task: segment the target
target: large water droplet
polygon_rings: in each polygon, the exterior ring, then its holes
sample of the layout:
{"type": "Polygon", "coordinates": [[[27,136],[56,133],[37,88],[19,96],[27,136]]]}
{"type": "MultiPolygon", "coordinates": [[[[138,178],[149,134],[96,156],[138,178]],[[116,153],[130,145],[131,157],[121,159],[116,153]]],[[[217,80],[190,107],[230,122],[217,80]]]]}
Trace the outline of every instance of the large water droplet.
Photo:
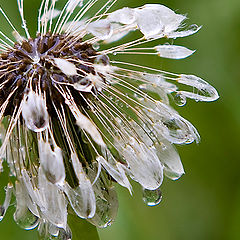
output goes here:
{"type": "Polygon", "coordinates": [[[149,206],[155,206],[159,204],[161,202],[162,198],[162,194],[160,188],[159,188],[155,190],[153,190],[143,189],[143,201],[149,206]]]}
{"type": "Polygon", "coordinates": [[[109,61],[109,57],[106,55],[98,55],[95,60],[94,62],[95,64],[99,64],[108,65],[110,60],[109,61]]]}
{"type": "Polygon", "coordinates": [[[96,226],[100,228],[104,228],[111,225],[115,219],[117,214],[118,206],[117,194],[116,193],[113,187],[111,187],[102,192],[102,196],[97,196],[96,201],[96,212],[93,218],[87,220],[91,223],[96,226]]]}
{"type": "Polygon", "coordinates": [[[14,219],[17,224],[22,228],[26,230],[30,230],[35,228],[38,224],[38,217],[32,214],[28,208],[22,209],[24,208],[19,208],[14,214],[14,219]]]}

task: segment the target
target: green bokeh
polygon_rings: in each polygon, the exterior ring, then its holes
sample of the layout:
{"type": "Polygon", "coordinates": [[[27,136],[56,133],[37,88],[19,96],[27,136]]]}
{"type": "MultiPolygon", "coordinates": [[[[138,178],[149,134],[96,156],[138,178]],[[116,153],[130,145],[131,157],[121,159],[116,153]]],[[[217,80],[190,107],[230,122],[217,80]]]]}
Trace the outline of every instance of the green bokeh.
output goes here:
{"type": "MultiPolygon", "coordinates": [[[[119,0],[116,7],[129,6],[135,7],[149,3],[161,3],[181,13],[188,13],[188,24],[196,23],[203,26],[200,32],[187,38],[175,40],[175,44],[179,44],[198,50],[195,54],[187,59],[176,61],[166,61],[156,58],[149,58],[148,65],[179,73],[195,74],[205,79],[219,90],[220,98],[217,102],[209,103],[197,103],[190,100],[185,107],[176,107],[180,113],[194,124],[199,131],[202,139],[199,145],[194,144],[178,147],[185,168],[186,174],[176,182],[165,179],[162,186],[163,198],[162,202],[157,207],[146,207],[142,201],[140,187],[134,184],[134,193],[132,197],[123,187],[117,187],[120,204],[119,213],[115,223],[110,228],[99,230],[102,240],[181,240],[211,240],[220,239],[236,240],[240,239],[240,172],[239,141],[240,129],[240,108],[239,104],[240,90],[240,46],[239,42],[240,34],[240,0],[203,0],[199,1],[189,0],[156,1],[152,0],[119,0]]],[[[0,239],[14,240],[19,239],[35,239],[36,231],[27,232],[19,229],[13,221],[12,216],[14,210],[11,206],[6,217],[0,224],[0,239]]],[[[20,19],[17,15],[15,0],[7,1],[1,0],[0,2],[10,17],[17,26],[21,26],[20,19]]],[[[31,14],[36,15],[36,7],[40,1],[34,0],[26,0],[26,13],[31,24],[37,22],[31,14]]],[[[0,176],[1,185],[4,186],[4,178],[0,176]]],[[[138,59],[139,62],[144,64],[145,59],[138,59]]],[[[0,201],[3,199],[3,191],[1,191],[0,201]]],[[[1,22],[2,27],[5,22],[1,22]]]]}

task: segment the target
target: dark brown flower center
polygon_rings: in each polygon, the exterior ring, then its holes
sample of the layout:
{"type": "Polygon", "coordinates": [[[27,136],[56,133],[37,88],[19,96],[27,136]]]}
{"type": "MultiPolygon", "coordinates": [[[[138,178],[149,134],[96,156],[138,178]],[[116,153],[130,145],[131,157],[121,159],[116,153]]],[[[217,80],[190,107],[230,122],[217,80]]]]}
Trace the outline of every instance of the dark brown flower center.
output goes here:
{"type": "MultiPolygon", "coordinates": [[[[57,103],[65,101],[61,95],[54,86],[54,84],[73,84],[80,81],[88,74],[97,75],[93,65],[98,55],[91,45],[83,42],[82,39],[77,39],[76,37],[63,34],[61,35],[53,35],[49,33],[44,36],[38,36],[34,39],[25,40],[21,43],[16,43],[12,49],[0,54],[0,107],[7,100],[12,103],[8,105],[4,115],[11,115],[15,107],[20,104],[21,101],[25,92],[29,91],[29,84],[31,84],[32,89],[36,91],[40,87],[41,91],[46,93],[48,110],[51,109],[51,100],[52,101],[57,103]],[[77,75],[72,76],[68,76],[61,71],[54,63],[55,58],[65,59],[75,65],[77,70],[77,75]],[[11,93],[12,95],[8,100],[11,93]]],[[[73,87],[69,86],[73,95],[77,96],[73,87]]],[[[84,104],[82,99],[78,96],[80,103],[84,104]]],[[[87,84],[83,80],[82,84],[87,84]]],[[[86,95],[90,93],[82,93],[86,95]]],[[[104,80],[104,76],[101,76],[104,80]]]]}

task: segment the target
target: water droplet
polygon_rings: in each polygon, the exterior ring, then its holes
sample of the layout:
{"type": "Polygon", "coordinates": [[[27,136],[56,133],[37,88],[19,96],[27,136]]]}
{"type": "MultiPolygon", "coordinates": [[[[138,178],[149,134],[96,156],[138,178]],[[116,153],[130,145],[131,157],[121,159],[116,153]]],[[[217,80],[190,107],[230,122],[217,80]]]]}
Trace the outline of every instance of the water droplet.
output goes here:
{"type": "Polygon", "coordinates": [[[171,172],[173,173],[168,173],[168,176],[166,177],[170,178],[170,179],[175,181],[179,179],[182,175],[182,174],[175,173],[171,172]]]}
{"type": "Polygon", "coordinates": [[[83,0],[81,0],[79,4],[77,5],[80,7],[81,7],[85,4],[83,4],[83,0]]]}
{"type": "Polygon", "coordinates": [[[106,6],[106,11],[107,11],[111,8],[113,0],[111,0],[111,2],[110,0],[106,6]]]}
{"type": "Polygon", "coordinates": [[[190,26],[189,29],[189,30],[196,31],[199,29],[199,26],[195,24],[194,24],[190,26]]]}
{"type": "Polygon", "coordinates": [[[162,198],[162,194],[160,188],[159,188],[155,190],[151,190],[145,189],[143,191],[143,199],[144,203],[145,203],[149,206],[155,206],[159,204],[161,202],[162,198]]]}
{"type": "Polygon", "coordinates": [[[96,186],[95,187],[95,193],[97,194],[101,194],[96,197],[96,212],[93,218],[87,220],[89,221],[89,222],[98,227],[103,228],[104,228],[111,225],[114,221],[116,217],[118,208],[118,201],[116,192],[114,188],[115,187],[110,187],[110,188],[101,182],[98,182],[96,186]],[[105,189],[100,191],[99,190],[103,188],[105,189]]]}
{"type": "Polygon", "coordinates": [[[97,208],[97,210],[96,214],[93,219],[90,220],[91,223],[97,226],[102,228],[106,228],[106,227],[111,225],[113,219],[112,218],[110,214],[110,211],[108,202],[102,199],[97,199],[97,205],[101,206],[101,208],[97,208]]]}
{"type": "Polygon", "coordinates": [[[99,50],[100,46],[99,43],[94,43],[92,46],[95,51],[99,50]]]}
{"type": "Polygon", "coordinates": [[[174,98],[175,102],[178,106],[184,106],[186,103],[186,97],[183,95],[179,93],[177,93],[174,98]]]}
{"type": "Polygon", "coordinates": [[[105,66],[109,64],[110,60],[108,56],[106,55],[98,55],[95,60],[94,63],[97,64],[101,64],[105,65],[105,66]]]}
{"type": "Polygon", "coordinates": [[[22,228],[26,230],[30,230],[35,228],[38,224],[38,217],[31,213],[29,209],[24,207],[22,208],[17,209],[15,213],[14,214],[14,219],[17,224],[22,228]]]}

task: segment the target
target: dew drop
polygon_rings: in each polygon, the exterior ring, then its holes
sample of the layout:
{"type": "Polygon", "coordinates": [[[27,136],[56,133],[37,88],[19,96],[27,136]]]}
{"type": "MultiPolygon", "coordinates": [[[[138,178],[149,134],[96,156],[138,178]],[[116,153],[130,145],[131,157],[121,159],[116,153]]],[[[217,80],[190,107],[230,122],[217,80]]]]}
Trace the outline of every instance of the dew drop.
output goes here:
{"type": "Polygon", "coordinates": [[[31,213],[29,209],[25,208],[26,209],[17,209],[19,210],[15,212],[14,217],[15,222],[22,228],[26,230],[30,230],[35,228],[38,224],[38,217],[31,213]]]}
{"type": "MultiPolygon", "coordinates": [[[[96,213],[94,217],[90,219],[88,219],[89,222],[96,226],[100,228],[105,228],[111,225],[114,221],[116,217],[118,208],[118,204],[117,195],[113,187],[109,188],[106,188],[102,191],[101,195],[103,196],[98,196],[96,199],[96,204],[97,208],[96,209],[96,213]]],[[[105,185],[101,185],[102,187],[105,185]]]]}
{"type": "Polygon", "coordinates": [[[26,27],[26,22],[25,19],[21,25],[21,26],[24,30],[26,27]]]}
{"type": "Polygon", "coordinates": [[[174,98],[175,103],[179,106],[184,106],[186,103],[186,97],[183,95],[179,93],[177,93],[174,98]]]}
{"type": "Polygon", "coordinates": [[[159,188],[155,190],[153,190],[143,189],[143,199],[144,203],[145,203],[149,206],[155,206],[159,204],[161,202],[162,198],[162,194],[160,188],[159,188]]]}
{"type": "Polygon", "coordinates": [[[106,6],[106,11],[107,11],[111,8],[113,0],[110,0],[106,6]]]}
{"type": "Polygon", "coordinates": [[[92,46],[95,51],[99,50],[100,46],[98,43],[94,43],[92,46]]]}
{"type": "Polygon", "coordinates": [[[199,26],[195,24],[194,24],[190,26],[189,25],[189,30],[196,31],[199,29],[199,26]]]}
{"type": "Polygon", "coordinates": [[[84,3],[83,5],[83,0],[81,0],[79,4],[79,7],[83,7],[84,3]]]}
{"type": "Polygon", "coordinates": [[[108,65],[110,60],[108,56],[106,55],[98,55],[95,60],[94,62],[95,64],[99,64],[108,65]]]}

